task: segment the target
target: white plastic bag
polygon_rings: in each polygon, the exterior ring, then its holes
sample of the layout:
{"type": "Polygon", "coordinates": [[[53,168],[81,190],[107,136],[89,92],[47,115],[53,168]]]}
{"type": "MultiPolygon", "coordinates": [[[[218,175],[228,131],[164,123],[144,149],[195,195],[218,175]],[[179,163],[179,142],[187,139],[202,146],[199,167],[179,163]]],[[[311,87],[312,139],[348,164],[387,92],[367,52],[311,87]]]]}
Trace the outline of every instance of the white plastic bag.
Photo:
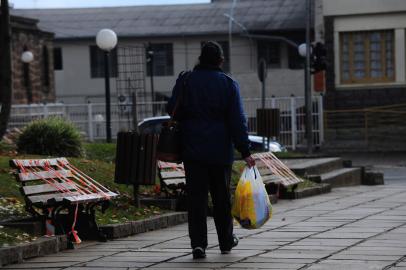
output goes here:
{"type": "Polygon", "coordinates": [[[245,167],[237,186],[235,193],[232,211],[233,216],[243,228],[252,229],[258,228],[265,224],[272,216],[272,207],[260,174],[256,166],[251,168],[245,167]]]}

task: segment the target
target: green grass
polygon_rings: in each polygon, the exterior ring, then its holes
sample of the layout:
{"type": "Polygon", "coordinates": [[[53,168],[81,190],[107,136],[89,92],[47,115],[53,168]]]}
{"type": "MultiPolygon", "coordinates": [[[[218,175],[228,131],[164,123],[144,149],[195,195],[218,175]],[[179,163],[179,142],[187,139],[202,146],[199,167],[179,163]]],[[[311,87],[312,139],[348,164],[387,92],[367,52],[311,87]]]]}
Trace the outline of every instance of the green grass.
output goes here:
{"type": "Polygon", "coordinates": [[[92,160],[99,160],[109,162],[113,162],[115,158],[116,146],[117,145],[113,143],[107,144],[109,143],[88,143],[84,144],[84,154],[85,158],[92,160]]]}

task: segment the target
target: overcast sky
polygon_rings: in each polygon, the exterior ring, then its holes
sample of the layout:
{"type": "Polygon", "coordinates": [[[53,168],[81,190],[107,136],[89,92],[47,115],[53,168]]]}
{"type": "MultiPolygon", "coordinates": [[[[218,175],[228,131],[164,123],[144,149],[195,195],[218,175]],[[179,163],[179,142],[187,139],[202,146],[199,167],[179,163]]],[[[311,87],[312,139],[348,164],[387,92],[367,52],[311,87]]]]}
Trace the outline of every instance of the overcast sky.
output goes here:
{"type": "Polygon", "coordinates": [[[77,7],[92,7],[115,6],[120,6],[143,5],[148,5],[171,4],[175,4],[198,3],[207,3],[211,0],[9,0],[9,2],[13,4],[14,8],[54,8],[77,7]]]}

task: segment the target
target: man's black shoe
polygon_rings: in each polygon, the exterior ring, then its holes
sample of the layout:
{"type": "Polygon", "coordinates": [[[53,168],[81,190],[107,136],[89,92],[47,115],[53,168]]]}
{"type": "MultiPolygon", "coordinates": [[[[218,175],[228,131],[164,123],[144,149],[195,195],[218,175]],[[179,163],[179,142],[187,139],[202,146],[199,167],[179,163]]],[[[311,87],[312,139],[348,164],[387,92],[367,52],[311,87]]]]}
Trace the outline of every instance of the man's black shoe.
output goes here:
{"type": "Polygon", "coordinates": [[[233,235],[233,242],[230,249],[225,250],[221,250],[221,254],[228,254],[230,253],[232,248],[236,247],[238,245],[239,241],[238,237],[234,234],[233,235]]]}
{"type": "Polygon", "coordinates": [[[206,258],[206,254],[204,249],[200,247],[195,247],[197,248],[194,248],[192,252],[193,256],[193,259],[199,259],[206,258]]]}

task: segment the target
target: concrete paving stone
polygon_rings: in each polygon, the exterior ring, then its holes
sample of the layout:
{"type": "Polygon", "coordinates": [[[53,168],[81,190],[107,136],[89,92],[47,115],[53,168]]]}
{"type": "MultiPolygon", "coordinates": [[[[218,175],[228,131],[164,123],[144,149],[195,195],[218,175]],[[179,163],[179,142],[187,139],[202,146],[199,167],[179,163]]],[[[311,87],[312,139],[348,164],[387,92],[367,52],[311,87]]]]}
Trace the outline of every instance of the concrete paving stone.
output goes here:
{"type": "Polygon", "coordinates": [[[350,249],[343,251],[338,254],[343,255],[359,255],[378,256],[396,256],[401,257],[406,254],[406,250],[404,249],[389,249],[385,248],[385,249],[380,248],[380,250],[355,250],[354,248],[350,248],[350,249]]]}
{"type": "Polygon", "coordinates": [[[381,262],[373,261],[375,262],[367,261],[361,261],[347,260],[349,261],[341,260],[326,260],[324,261],[313,265],[306,269],[311,270],[344,270],[342,269],[349,270],[382,270],[383,267],[387,266],[387,262],[381,262]]]}
{"type": "Polygon", "coordinates": [[[331,228],[332,228],[346,224],[343,222],[330,221],[320,222],[307,221],[303,222],[295,223],[295,226],[300,227],[322,227],[326,229],[331,228]]]}
{"type": "MultiPolygon", "coordinates": [[[[236,262],[242,260],[247,257],[245,256],[247,255],[240,255],[236,253],[233,253],[225,255],[221,254],[219,252],[216,254],[207,254],[207,256],[204,260],[204,262],[211,263],[231,263],[236,262]]],[[[187,255],[189,256],[185,256],[178,258],[173,259],[167,262],[176,263],[174,262],[190,263],[194,263],[197,261],[192,258],[192,255],[187,255]]]]}
{"type": "Polygon", "coordinates": [[[188,253],[186,252],[169,252],[166,250],[151,250],[145,249],[147,250],[129,251],[120,253],[110,256],[111,258],[118,257],[135,257],[139,256],[144,257],[173,257],[180,256],[188,253]]]}
{"type": "Polygon", "coordinates": [[[300,245],[307,245],[326,246],[340,246],[345,247],[350,246],[360,241],[358,240],[360,239],[332,239],[314,238],[310,237],[310,238],[305,239],[295,242],[294,244],[299,246],[300,245]]]}
{"type": "Polygon", "coordinates": [[[394,262],[401,258],[403,256],[397,255],[372,255],[366,254],[368,255],[354,254],[355,255],[349,254],[342,254],[340,253],[329,257],[329,259],[334,260],[353,260],[372,261],[383,261],[394,262]]]}
{"type": "Polygon", "coordinates": [[[125,268],[132,267],[136,268],[140,267],[144,267],[152,264],[153,263],[137,262],[129,262],[121,261],[117,262],[111,261],[105,261],[98,260],[94,261],[88,262],[82,264],[74,265],[77,266],[91,267],[102,268],[125,268]]]}
{"type": "Polygon", "coordinates": [[[288,265],[293,263],[294,264],[307,264],[312,263],[316,261],[316,259],[304,258],[279,258],[263,257],[262,255],[258,255],[260,256],[251,257],[244,260],[241,262],[252,263],[277,263],[286,264],[288,265]]]}
{"type": "Polygon", "coordinates": [[[295,227],[288,227],[284,228],[280,228],[277,230],[282,231],[288,232],[305,233],[309,233],[309,235],[316,233],[317,232],[324,231],[327,229],[324,227],[305,227],[301,228],[295,227]]]}
{"type": "Polygon", "coordinates": [[[5,266],[1,269],[38,269],[57,268],[66,267],[71,266],[77,264],[76,262],[51,262],[39,263],[28,262],[24,263],[18,264],[7,265],[9,266],[5,266]]]}
{"type": "MultiPolygon", "coordinates": [[[[72,267],[65,268],[62,270],[126,270],[129,268],[127,267],[95,267],[85,267],[76,266],[72,267]]],[[[134,270],[137,269],[139,268],[134,268],[134,270]]]]}
{"type": "Polygon", "coordinates": [[[39,257],[30,259],[30,263],[37,263],[60,262],[81,262],[85,261],[94,260],[100,258],[101,256],[86,257],[78,256],[46,256],[44,257],[39,257]]]}
{"type": "Polygon", "coordinates": [[[279,248],[278,250],[303,250],[316,251],[320,250],[321,251],[330,251],[332,252],[337,251],[343,249],[343,247],[341,246],[315,246],[317,245],[310,246],[312,245],[306,246],[300,246],[293,244],[279,248]]]}
{"type": "Polygon", "coordinates": [[[312,234],[312,232],[285,232],[277,230],[274,231],[261,233],[257,235],[251,236],[250,239],[259,240],[259,241],[262,239],[279,239],[284,238],[293,239],[297,239],[301,238],[306,237],[312,234]]]}
{"type": "Polygon", "coordinates": [[[190,243],[186,244],[187,243],[183,244],[166,242],[164,243],[158,243],[151,246],[155,248],[170,249],[190,249],[190,243]]]}
{"type": "Polygon", "coordinates": [[[312,239],[316,239],[320,238],[325,239],[332,239],[333,242],[334,240],[335,239],[363,239],[376,235],[376,233],[362,233],[358,232],[354,233],[346,232],[347,233],[341,232],[337,232],[334,230],[331,231],[322,233],[311,236],[312,239]]]}
{"type": "MultiPolygon", "coordinates": [[[[127,262],[154,263],[178,257],[179,256],[162,256],[158,257],[144,256],[110,256],[108,257],[103,257],[93,261],[98,262],[104,261],[109,262],[127,262]]],[[[181,256],[185,254],[180,255],[181,256]]]]}
{"type": "Polygon", "coordinates": [[[294,252],[289,250],[285,250],[281,251],[277,250],[278,251],[273,251],[268,253],[262,254],[261,257],[275,258],[292,259],[303,259],[301,258],[310,259],[318,259],[322,258],[326,256],[331,253],[312,252],[308,252],[304,253],[300,252],[294,252]]]}
{"type": "Polygon", "coordinates": [[[236,269],[240,270],[243,269],[298,269],[306,265],[304,264],[292,264],[274,263],[270,262],[266,263],[246,263],[242,262],[244,263],[236,263],[224,268],[225,269],[229,270],[236,269]]]}
{"type": "Polygon", "coordinates": [[[108,256],[117,253],[117,251],[85,251],[79,250],[81,251],[76,250],[72,251],[74,252],[64,251],[51,256],[62,257],[89,257],[108,256]]]}
{"type": "MultiPolygon", "coordinates": [[[[149,267],[145,269],[152,270],[178,270],[181,268],[173,267],[167,267],[163,268],[155,267],[149,267]]],[[[215,268],[205,267],[200,267],[197,269],[202,270],[212,270],[215,268]]],[[[197,268],[193,267],[185,267],[180,269],[184,270],[194,270],[197,268]]],[[[138,270],[137,268],[133,269],[134,268],[130,268],[127,270],[138,270]]]]}
{"type": "Polygon", "coordinates": [[[206,262],[205,263],[206,259],[202,259],[200,260],[196,260],[193,262],[166,262],[158,264],[153,266],[155,268],[161,268],[159,269],[168,268],[180,269],[184,270],[184,268],[192,268],[190,269],[197,268],[199,269],[204,268],[208,268],[210,269],[223,267],[229,264],[230,263],[218,263],[206,262]]]}

